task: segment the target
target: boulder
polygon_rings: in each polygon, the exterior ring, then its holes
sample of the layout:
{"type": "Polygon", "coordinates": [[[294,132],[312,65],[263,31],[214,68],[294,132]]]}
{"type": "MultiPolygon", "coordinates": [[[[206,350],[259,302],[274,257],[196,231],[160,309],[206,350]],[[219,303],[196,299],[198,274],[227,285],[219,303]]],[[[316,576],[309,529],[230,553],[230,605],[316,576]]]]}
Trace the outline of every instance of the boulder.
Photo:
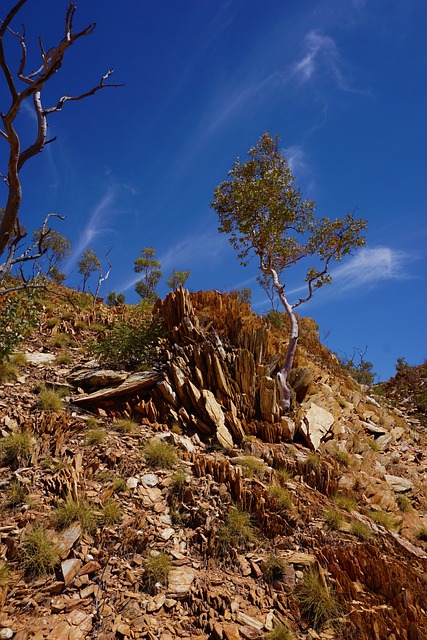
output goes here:
{"type": "Polygon", "coordinates": [[[299,429],[307,443],[315,452],[319,447],[322,440],[330,431],[334,422],[334,416],[328,411],[313,402],[303,416],[299,426],[299,429]]]}

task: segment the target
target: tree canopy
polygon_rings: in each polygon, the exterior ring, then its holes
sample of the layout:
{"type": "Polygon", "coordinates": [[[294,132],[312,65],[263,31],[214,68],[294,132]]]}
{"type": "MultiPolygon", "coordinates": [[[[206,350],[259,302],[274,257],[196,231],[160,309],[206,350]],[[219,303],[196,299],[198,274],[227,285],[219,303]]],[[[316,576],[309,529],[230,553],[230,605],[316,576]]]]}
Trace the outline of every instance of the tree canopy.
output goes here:
{"type": "Polygon", "coordinates": [[[219,220],[219,231],[228,234],[230,242],[237,252],[242,265],[247,265],[253,254],[258,258],[260,271],[259,282],[264,288],[273,287],[288,314],[291,325],[291,334],[285,361],[278,375],[282,391],[282,407],[287,408],[290,403],[290,393],[286,386],[286,378],[292,365],[298,336],[298,324],[293,309],[311,298],[315,290],[333,281],[329,270],[331,261],[338,261],[366,243],[362,234],[367,222],[355,218],[352,213],[333,220],[326,217],[314,218],[315,204],[313,200],[304,199],[300,190],[295,184],[295,180],[288,163],[280,150],[278,136],[272,137],[267,131],[259,139],[257,145],[249,150],[247,159],[244,163],[237,159],[229,173],[229,180],[223,181],[215,190],[211,206],[217,213],[219,220]],[[281,280],[283,271],[310,257],[305,277],[307,286],[306,295],[291,304],[285,294],[285,285],[281,280]]]}

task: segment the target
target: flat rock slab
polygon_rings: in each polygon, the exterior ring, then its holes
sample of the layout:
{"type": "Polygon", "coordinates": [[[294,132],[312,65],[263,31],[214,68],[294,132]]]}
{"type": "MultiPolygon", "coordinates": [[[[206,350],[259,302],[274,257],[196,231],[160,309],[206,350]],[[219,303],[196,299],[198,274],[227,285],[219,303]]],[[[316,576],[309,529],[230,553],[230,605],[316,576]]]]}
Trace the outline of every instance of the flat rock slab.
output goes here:
{"type": "Polygon", "coordinates": [[[403,493],[409,491],[413,488],[413,484],[410,480],[397,476],[385,474],[384,478],[388,485],[397,493],[403,493]]]}
{"type": "Polygon", "coordinates": [[[54,354],[38,352],[33,352],[31,353],[24,353],[26,359],[29,364],[38,365],[44,365],[53,363],[55,361],[56,357],[54,354]]]}
{"type": "Polygon", "coordinates": [[[92,391],[119,384],[129,377],[129,373],[105,369],[99,369],[95,370],[91,367],[83,367],[85,366],[74,369],[67,377],[67,382],[73,386],[80,387],[86,391],[92,391]]]}
{"type": "Polygon", "coordinates": [[[88,404],[102,400],[125,396],[139,391],[148,390],[154,387],[161,380],[162,375],[153,371],[130,374],[119,386],[105,388],[94,392],[84,396],[77,396],[73,398],[73,402],[79,405],[84,404],[88,404]]]}

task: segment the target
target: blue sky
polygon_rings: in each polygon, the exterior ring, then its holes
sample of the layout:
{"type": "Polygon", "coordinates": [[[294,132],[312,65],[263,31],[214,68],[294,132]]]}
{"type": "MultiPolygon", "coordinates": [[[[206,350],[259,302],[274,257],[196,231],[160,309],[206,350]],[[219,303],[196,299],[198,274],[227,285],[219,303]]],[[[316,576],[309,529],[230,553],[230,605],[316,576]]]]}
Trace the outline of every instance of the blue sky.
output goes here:
{"type": "MultiPolygon", "coordinates": [[[[292,3],[275,0],[165,0],[161,2],[126,0],[82,0],[77,7],[76,28],[97,21],[95,33],[72,47],[63,68],[46,89],[45,107],[64,93],[75,94],[91,88],[110,67],[115,67],[114,82],[123,82],[125,87],[105,90],[82,102],[66,104],[62,112],[50,118],[50,135],[58,138],[22,171],[24,194],[22,217],[28,228],[35,228],[49,211],[67,215],[66,221],[57,228],[73,242],[73,252],[65,265],[70,287],[78,285],[77,261],[85,248],[92,247],[101,256],[109,247],[113,269],[103,291],[125,292],[128,302],[135,302],[133,262],[142,247],[154,246],[167,279],[173,268],[191,270],[190,290],[252,288],[254,309],[260,313],[268,309],[268,301],[256,282],[256,262],[241,268],[226,236],[218,235],[216,215],[209,207],[215,185],[224,179],[237,156],[243,158],[264,131],[280,135],[284,153],[305,196],[316,200],[318,214],[336,218],[357,208],[357,215],[368,220],[367,247],[333,268],[334,284],[321,290],[310,303],[299,308],[300,314],[314,317],[328,346],[342,355],[367,347],[367,356],[382,380],[393,374],[397,356],[415,365],[427,357],[425,332],[427,259],[426,172],[427,124],[427,4],[419,0],[304,0],[292,3]]],[[[37,55],[36,38],[41,34],[46,48],[61,35],[67,2],[60,0],[29,0],[18,22],[25,21],[30,55],[37,55]]],[[[22,136],[30,135],[35,119],[26,108],[21,115],[22,136]]],[[[287,290],[297,292],[302,283],[299,271],[286,274],[287,290]]],[[[4,149],[0,148],[0,158],[4,167],[4,149]]],[[[158,293],[167,292],[163,281],[158,293]]]]}

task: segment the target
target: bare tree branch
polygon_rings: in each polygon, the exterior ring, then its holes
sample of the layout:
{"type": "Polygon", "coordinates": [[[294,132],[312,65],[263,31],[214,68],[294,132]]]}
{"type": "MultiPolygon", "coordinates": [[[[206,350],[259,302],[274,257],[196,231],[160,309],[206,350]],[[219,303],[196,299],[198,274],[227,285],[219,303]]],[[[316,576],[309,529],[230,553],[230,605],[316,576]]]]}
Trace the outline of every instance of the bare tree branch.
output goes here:
{"type": "Polygon", "coordinates": [[[40,152],[46,145],[55,139],[47,140],[47,116],[61,110],[66,101],[77,101],[93,95],[103,88],[123,85],[108,83],[107,79],[113,74],[112,68],[103,76],[98,84],[91,89],[77,96],[70,96],[66,94],[60,98],[55,106],[44,109],[42,103],[42,92],[46,84],[61,68],[68,49],[78,40],[93,33],[96,23],[91,23],[79,32],[73,32],[76,5],[71,1],[65,15],[65,32],[60,42],[46,51],[40,37],[39,42],[41,58],[41,65],[34,71],[26,73],[27,59],[26,32],[24,27],[22,34],[12,31],[10,24],[28,0],[19,0],[11,9],[4,20],[0,22],[0,71],[3,75],[9,92],[11,101],[8,111],[1,114],[3,125],[0,135],[9,144],[9,153],[6,185],[8,190],[6,205],[0,223],[0,255],[8,251],[7,263],[10,257],[11,238],[13,238],[22,200],[22,188],[19,174],[25,163],[40,152]],[[37,121],[37,126],[33,142],[25,149],[21,150],[20,134],[15,128],[15,120],[23,103],[31,98],[37,121]],[[9,33],[18,38],[21,51],[17,72],[17,79],[25,85],[20,92],[15,84],[4,50],[4,38],[9,33]]]}

